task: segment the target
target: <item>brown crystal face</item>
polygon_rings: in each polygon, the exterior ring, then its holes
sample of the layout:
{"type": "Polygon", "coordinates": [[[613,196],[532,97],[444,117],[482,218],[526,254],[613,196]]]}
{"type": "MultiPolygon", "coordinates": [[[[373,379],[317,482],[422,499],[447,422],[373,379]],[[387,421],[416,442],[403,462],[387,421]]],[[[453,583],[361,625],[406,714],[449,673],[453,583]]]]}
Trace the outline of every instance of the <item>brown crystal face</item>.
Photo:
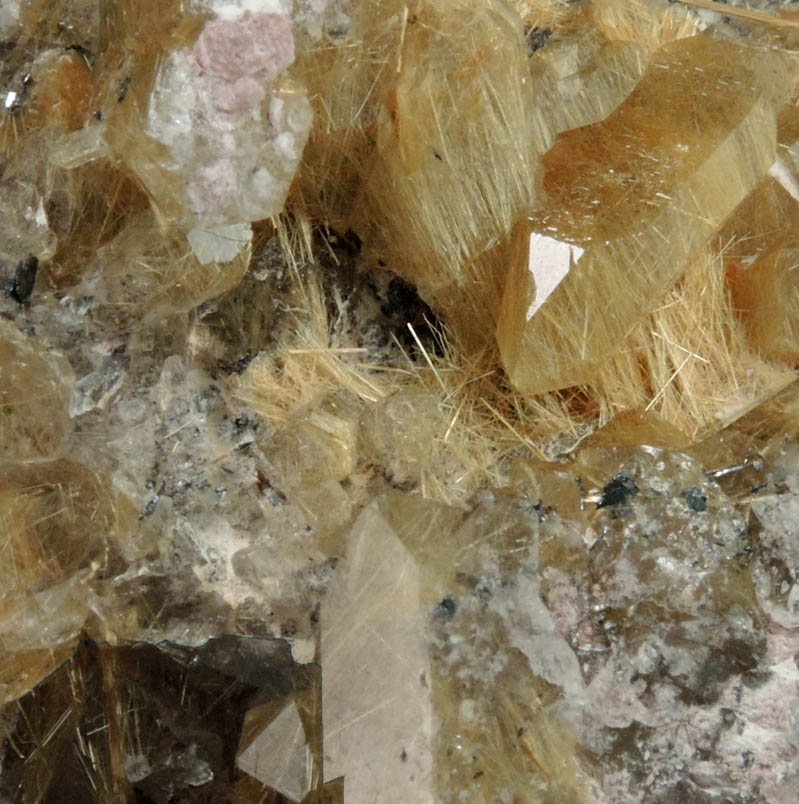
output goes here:
{"type": "Polygon", "coordinates": [[[35,342],[4,321],[0,320],[0,460],[32,460],[57,457],[71,428],[68,416],[71,370],[64,357],[43,354],[35,342]]]}
{"type": "MultiPolygon", "coordinates": [[[[775,155],[775,104],[765,89],[775,65],[767,63],[757,72],[736,46],[698,36],[671,43],[658,50],[634,92],[604,121],[564,133],[542,160],[547,198],[530,217],[531,229],[549,238],[575,244],[584,250],[542,306],[532,314],[537,292],[532,272],[524,261],[514,264],[504,298],[497,333],[504,363],[514,384],[529,394],[587,381],[614,352],[636,322],[652,309],[684,268],[688,259],[710,238],[726,216],[767,171],[775,155]]],[[[530,262],[536,257],[531,243],[530,262]]]]}
{"type": "Polygon", "coordinates": [[[761,354],[770,359],[796,365],[799,361],[799,278],[796,273],[799,266],[799,250],[795,233],[791,233],[781,238],[747,268],[731,260],[728,266],[728,275],[735,306],[751,341],[761,354]]]}
{"type": "Polygon", "coordinates": [[[697,173],[731,132],[743,124],[752,107],[764,93],[757,76],[743,58],[739,49],[705,37],[691,37],[666,46],[654,54],[646,72],[624,102],[605,119],[591,126],[576,128],[560,135],[553,147],[542,157],[543,185],[548,197],[545,208],[533,216],[536,228],[579,243],[633,236],[646,230],[658,215],[667,198],[697,173]]]}
{"type": "Polygon", "coordinates": [[[281,4],[268,0],[0,0],[0,705],[0,800],[335,804],[702,802],[725,798],[795,802],[799,635],[799,445],[796,203],[799,198],[798,39],[767,12],[656,0],[380,0],[281,4]]]}

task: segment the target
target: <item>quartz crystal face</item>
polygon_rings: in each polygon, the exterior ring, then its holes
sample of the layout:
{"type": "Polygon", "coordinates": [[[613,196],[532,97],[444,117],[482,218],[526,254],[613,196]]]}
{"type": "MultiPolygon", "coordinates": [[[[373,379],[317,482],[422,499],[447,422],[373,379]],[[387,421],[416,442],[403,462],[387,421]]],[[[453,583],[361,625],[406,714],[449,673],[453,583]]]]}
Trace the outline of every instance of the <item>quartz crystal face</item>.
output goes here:
{"type": "Polygon", "coordinates": [[[792,226],[790,235],[781,238],[746,269],[732,264],[730,271],[730,282],[733,296],[750,339],[760,352],[770,359],[795,364],[799,361],[799,307],[799,286],[796,281],[797,259],[799,255],[792,226]]]}
{"type": "Polygon", "coordinates": [[[107,141],[146,188],[163,215],[187,231],[250,223],[280,213],[300,158],[311,121],[311,108],[301,89],[282,77],[295,58],[294,28],[290,13],[270,3],[211,3],[197,8],[190,31],[177,30],[153,32],[161,37],[159,52],[145,57],[156,60],[140,64],[138,80],[145,82],[148,71],[153,77],[148,97],[120,95],[118,108],[111,110],[107,141]]]}
{"type": "Polygon", "coordinates": [[[635,804],[692,802],[795,804],[799,782],[799,540],[799,434],[796,206],[799,201],[799,17],[780,3],[642,0],[419,0],[116,0],[0,0],[0,799],[4,802],[206,802],[326,804],[635,804]]]}
{"type": "Polygon", "coordinates": [[[3,461],[42,459],[58,456],[70,428],[68,409],[70,386],[74,378],[70,366],[63,356],[46,354],[33,340],[5,321],[0,321],[0,449],[3,461]]]}
{"type": "MultiPolygon", "coordinates": [[[[769,101],[766,83],[779,72],[778,63],[764,64],[756,74],[739,48],[698,36],[668,44],[655,53],[645,75],[624,102],[603,121],[563,133],[543,159],[546,202],[531,217],[531,227],[538,234],[579,247],[580,256],[564,266],[564,278],[538,308],[535,270],[518,261],[508,284],[498,327],[498,341],[509,376],[523,390],[531,394],[587,381],[613,352],[637,319],[657,305],[657,301],[682,271],[688,258],[707,241],[774,162],[776,151],[775,105],[769,101]]],[[[544,245],[530,241],[531,254],[544,245]]]]}

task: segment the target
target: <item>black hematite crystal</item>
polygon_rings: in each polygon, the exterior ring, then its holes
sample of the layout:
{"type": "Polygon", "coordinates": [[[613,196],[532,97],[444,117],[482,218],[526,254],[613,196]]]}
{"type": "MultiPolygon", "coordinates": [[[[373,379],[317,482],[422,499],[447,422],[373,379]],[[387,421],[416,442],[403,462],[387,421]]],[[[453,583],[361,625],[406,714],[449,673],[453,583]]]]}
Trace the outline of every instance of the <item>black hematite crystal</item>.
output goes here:
{"type": "Polygon", "coordinates": [[[613,480],[604,487],[602,495],[598,503],[598,508],[608,507],[619,508],[626,506],[631,498],[637,495],[639,489],[631,477],[625,474],[620,473],[615,476],[613,480]]]}
{"type": "Polygon", "coordinates": [[[707,510],[706,497],[699,488],[692,487],[684,490],[683,495],[689,508],[694,511],[699,512],[703,512],[707,510]]]}
{"type": "Polygon", "coordinates": [[[8,295],[20,304],[25,303],[30,299],[34,288],[39,262],[37,257],[31,255],[18,263],[12,282],[8,291],[8,295]]]}
{"type": "Polygon", "coordinates": [[[445,596],[435,609],[434,614],[435,617],[443,619],[451,619],[454,615],[457,607],[455,599],[451,596],[445,596]]]}

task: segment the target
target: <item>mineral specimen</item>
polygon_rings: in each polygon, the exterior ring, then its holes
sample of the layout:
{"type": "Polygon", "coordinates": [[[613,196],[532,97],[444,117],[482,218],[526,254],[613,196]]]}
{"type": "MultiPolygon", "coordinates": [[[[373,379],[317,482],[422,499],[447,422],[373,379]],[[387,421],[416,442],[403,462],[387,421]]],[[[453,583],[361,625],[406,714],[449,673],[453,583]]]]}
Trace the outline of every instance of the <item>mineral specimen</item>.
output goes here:
{"type": "Polygon", "coordinates": [[[62,355],[48,354],[30,337],[25,335],[8,322],[0,319],[0,456],[3,461],[28,460],[57,457],[70,430],[67,409],[73,377],[71,367],[62,355]]]}
{"type": "Polygon", "coordinates": [[[635,90],[606,120],[562,134],[542,160],[547,201],[531,217],[531,228],[542,235],[571,243],[586,251],[538,309],[533,266],[517,261],[507,285],[497,332],[504,363],[512,382],[526,393],[536,393],[589,381],[644,312],[651,311],[691,257],[704,244],[774,162],[776,145],[775,111],[785,96],[768,84],[779,71],[778,63],[760,65],[735,46],[697,36],[666,45],[656,54],[635,90]]]}
{"type": "Polygon", "coordinates": [[[294,85],[277,80],[294,59],[294,39],[290,17],[272,11],[272,4],[218,3],[202,10],[212,18],[196,27],[189,43],[165,43],[146,108],[137,109],[133,100],[122,96],[109,121],[109,142],[143,182],[163,214],[190,230],[247,223],[277,214],[282,208],[310,126],[311,114],[308,101],[294,85]],[[135,141],[128,129],[136,124],[142,127],[135,141]]]}
{"type": "Polygon", "coordinates": [[[718,5],[711,0],[452,0],[162,0],[10,0],[0,10],[0,800],[53,802],[544,802],[628,804],[681,801],[795,804],[798,779],[799,585],[796,227],[799,190],[798,19],[768,0],[718,5]]]}
{"type": "Polygon", "coordinates": [[[431,741],[433,726],[428,677],[430,673],[422,633],[423,626],[418,565],[373,505],[364,510],[356,522],[348,540],[346,562],[330,586],[322,608],[320,655],[326,673],[321,706],[325,733],[324,749],[326,777],[344,776],[346,802],[433,802],[431,741]]]}

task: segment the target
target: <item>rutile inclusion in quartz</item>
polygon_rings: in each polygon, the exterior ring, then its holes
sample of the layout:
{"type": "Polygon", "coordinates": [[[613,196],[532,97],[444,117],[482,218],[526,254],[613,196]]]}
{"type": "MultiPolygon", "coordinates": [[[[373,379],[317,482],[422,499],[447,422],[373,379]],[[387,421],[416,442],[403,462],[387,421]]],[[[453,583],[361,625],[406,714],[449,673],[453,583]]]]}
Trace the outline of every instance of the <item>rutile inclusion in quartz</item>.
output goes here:
{"type": "Polygon", "coordinates": [[[799,771],[797,724],[799,624],[796,210],[799,197],[797,18],[780,4],[666,0],[282,1],[9,0],[0,6],[0,437],[0,799],[11,801],[398,802],[795,802],[799,771]]]}

